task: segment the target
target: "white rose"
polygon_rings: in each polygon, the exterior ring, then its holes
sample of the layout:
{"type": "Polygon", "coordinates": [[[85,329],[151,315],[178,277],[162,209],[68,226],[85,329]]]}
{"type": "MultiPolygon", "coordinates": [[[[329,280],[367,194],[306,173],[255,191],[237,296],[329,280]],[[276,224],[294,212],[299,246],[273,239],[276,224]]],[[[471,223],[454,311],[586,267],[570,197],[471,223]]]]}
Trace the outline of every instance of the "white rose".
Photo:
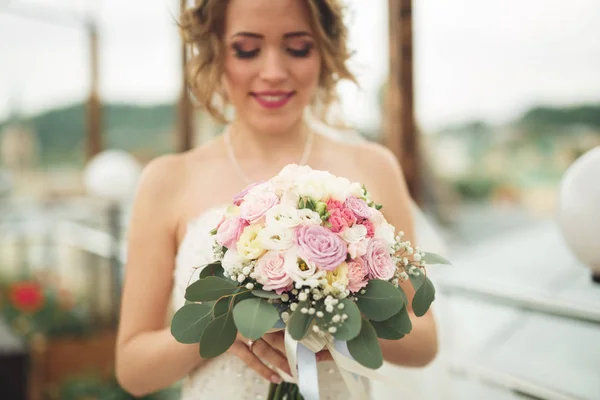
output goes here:
{"type": "Polygon", "coordinates": [[[318,281],[325,275],[324,272],[318,270],[315,264],[306,262],[298,258],[297,252],[293,249],[285,254],[284,268],[290,278],[296,283],[300,283],[304,285],[309,285],[318,281]]]}
{"type": "Polygon", "coordinates": [[[317,200],[320,200],[324,198],[328,192],[325,185],[323,181],[318,179],[313,179],[310,177],[302,177],[298,179],[296,186],[299,196],[307,196],[317,200]]]}
{"type": "Polygon", "coordinates": [[[285,203],[276,205],[267,211],[266,216],[266,222],[267,226],[275,225],[280,226],[291,229],[300,224],[301,220],[298,214],[298,210],[293,206],[289,204],[285,203]]]}
{"type": "Polygon", "coordinates": [[[350,193],[351,183],[347,178],[341,177],[336,177],[329,181],[327,185],[328,190],[331,194],[331,197],[337,200],[344,202],[350,193]]]}
{"type": "Polygon", "coordinates": [[[348,246],[348,252],[351,258],[356,259],[354,258],[360,257],[366,254],[367,252],[368,245],[369,241],[370,240],[366,238],[356,243],[350,243],[348,246]]]}
{"type": "Polygon", "coordinates": [[[261,247],[267,250],[284,251],[292,247],[294,240],[294,234],[293,230],[281,224],[281,225],[273,224],[275,225],[269,225],[260,231],[257,237],[261,247]]]}
{"type": "Polygon", "coordinates": [[[343,239],[348,243],[357,243],[365,238],[367,234],[367,229],[364,225],[358,224],[353,225],[355,226],[345,228],[339,235],[343,239]]]}
{"type": "Polygon", "coordinates": [[[298,210],[298,215],[303,225],[321,225],[322,222],[321,217],[318,213],[309,209],[300,209],[302,210],[298,210]]]}
{"type": "Polygon", "coordinates": [[[249,190],[248,194],[252,196],[259,196],[267,192],[271,191],[270,183],[268,181],[261,183],[253,187],[249,190]]]}
{"type": "Polygon", "coordinates": [[[374,237],[381,239],[391,248],[395,243],[395,231],[394,226],[386,222],[381,225],[375,230],[374,237]]]}
{"type": "Polygon", "coordinates": [[[225,254],[222,262],[222,266],[227,275],[231,276],[236,274],[243,269],[243,263],[246,261],[235,250],[229,249],[225,254]]]}
{"type": "Polygon", "coordinates": [[[348,196],[353,196],[358,198],[362,198],[365,194],[361,184],[357,182],[353,182],[355,183],[351,183],[348,192],[348,196]]]}

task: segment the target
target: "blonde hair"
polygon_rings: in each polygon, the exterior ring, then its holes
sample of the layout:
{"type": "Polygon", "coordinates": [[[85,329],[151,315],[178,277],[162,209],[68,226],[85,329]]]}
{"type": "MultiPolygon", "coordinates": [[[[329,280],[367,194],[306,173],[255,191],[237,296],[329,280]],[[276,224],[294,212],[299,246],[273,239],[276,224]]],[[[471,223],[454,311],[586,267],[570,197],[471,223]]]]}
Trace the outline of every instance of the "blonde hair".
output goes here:
{"type": "MultiPolygon", "coordinates": [[[[223,123],[227,122],[224,112],[226,101],[221,84],[221,78],[223,71],[224,51],[223,40],[228,0],[197,0],[196,6],[188,9],[181,16],[180,29],[184,42],[192,47],[192,55],[187,64],[188,81],[194,96],[200,105],[205,109],[217,120],[223,123]]],[[[318,90],[311,108],[314,115],[325,122],[329,107],[339,100],[335,90],[338,82],[345,79],[357,83],[346,64],[351,55],[347,45],[347,29],[343,20],[344,8],[339,0],[305,0],[308,9],[311,27],[315,33],[317,44],[322,56],[322,62],[318,90]]]]}

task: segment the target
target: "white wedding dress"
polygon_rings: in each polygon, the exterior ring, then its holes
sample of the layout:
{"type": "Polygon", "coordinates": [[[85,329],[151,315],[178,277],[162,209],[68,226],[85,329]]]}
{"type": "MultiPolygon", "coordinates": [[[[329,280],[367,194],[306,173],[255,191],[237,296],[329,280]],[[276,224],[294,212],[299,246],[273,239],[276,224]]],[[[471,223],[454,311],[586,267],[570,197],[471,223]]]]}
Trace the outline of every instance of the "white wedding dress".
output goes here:
{"type": "MultiPolygon", "coordinates": [[[[187,377],[183,385],[181,400],[219,399],[265,399],[268,392],[269,383],[249,368],[239,359],[233,355],[226,353],[207,362],[187,377]]],[[[199,270],[194,268],[213,262],[212,239],[209,233],[218,223],[226,207],[218,207],[207,211],[197,218],[187,224],[187,232],[178,250],[174,275],[174,287],[172,301],[172,305],[174,312],[182,307],[185,301],[184,296],[188,282],[193,282],[198,278],[199,270]]],[[[346,386],[336,366],[331,362],[320,362],[318,366],[320,387],[320,400],[346,400],[351,398],[346,386]]],[[[367,396],[359,400],[368,400],[367,396]]]]}

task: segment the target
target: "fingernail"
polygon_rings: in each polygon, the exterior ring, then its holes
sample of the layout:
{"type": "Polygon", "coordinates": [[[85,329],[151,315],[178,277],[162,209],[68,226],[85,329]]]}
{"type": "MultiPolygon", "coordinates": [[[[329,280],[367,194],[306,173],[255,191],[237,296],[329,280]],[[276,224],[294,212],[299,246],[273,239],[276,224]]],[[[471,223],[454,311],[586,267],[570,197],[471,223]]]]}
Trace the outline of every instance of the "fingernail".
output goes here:
{"type": "Polygon", "coordinates": [[[271,380],[273,383],[280,384],[282,380],[280,376],[278,375],[272,375],[271,378],[271,380]]]}

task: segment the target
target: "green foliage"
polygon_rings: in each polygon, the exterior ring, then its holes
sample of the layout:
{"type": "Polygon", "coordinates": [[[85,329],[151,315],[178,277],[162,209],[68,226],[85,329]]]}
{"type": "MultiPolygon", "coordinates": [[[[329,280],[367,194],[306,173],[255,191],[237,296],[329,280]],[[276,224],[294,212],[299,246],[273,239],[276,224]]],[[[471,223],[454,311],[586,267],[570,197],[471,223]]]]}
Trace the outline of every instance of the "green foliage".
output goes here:
{"type": "Polygon", "coordinates": [[[371,280],[365,289],[365,294],[359,294],[357,304],[361,312],[371,320],[378,321],[383,321],[395,314],[401,309],[404,304],[403,298],[398,289],[388,282],[381,280],[371,280]]]}
{"type": "Polygon", "coordinates": [[[212,318],[212,305],[198,304],[187,304],[177,311],[173,317],[171,325],[171,332],[175,339],[181,343],[188,344],[192,344],[199,343],[202,335],[212,318]]]}
{"type": "Polygon", "coordinates": [[[432,303],[435,299],[435,288],[432,283],[429,279],[423,275],[424,279],[421,285],[420,285],[413,298],[412,304],[413,310],[416,316],[419,317],[423,316],[427,311],[432,303]]]}
{"type": "Polygon", "coordinates": [[[301,308],[309,308],[310,304],[306,302],[300,302],[298,306],[291,316],[287,324],[287,328],[291,336],[296,340],[301,340],[306,334],[314,318],[314,315],[305,314],[301,312],[301,308]]]}
{"type": "Polygon", "coordinates": [[[427,264],[432,265],[440,264],[447,265],[451,265],[450,261],[439,255],[434,253],[425,252],[425,256],[423,261],[427,264]]]}
{"type": "Polygon", "coordinates": [[[362,318],[359,310],[357,306],[352,300],[348,299],[344,299],[339,302],[344,305],[343,312],[348,315],[347,320],[342,323],[337,329],[336,333],[333,335],[336,339],[344,341],[350,340],[354,338],[360,333],[362,322],[362,318]]]}
{"type": "Polygon", "coordinates": [[[220,262],[215,262],[205,266],[202,270],[199,277],[201,279],[203,279],[210,276],[214,276],[223,279],[229,279],[224,276],[224,271],[220,262]]]}
{"type": "Polygon", "coordinates": [[[409,317],[406,304],[399,312],[388,319],[380,322],[376,321],[371,321],[372,324],[377,333],[378,337],[382,339],[393,340],[397,340],[402,338],[412,330],[412,324],[409,317]]]}
{"type": "Polygon", "coordinates": [[[238,286],[232,280],[227,280],[212,276],[196,281],[186,289],[185,298],[190,301],[199,302],[216,301],[225,296],[229,296],[238,291],[238,286]]]}
{"type": "Polygon", "coordinates": [[[362,322],[361,330],[358,336],[347,342],[348,349],[353,358],[362,365],[368,368],[376,369],[382,366],[383,362],[383,355],[378,340],[376,331],[368,320],[364,319],[362,322]]]}
{"type": "Polygon", "coordinates": [[[273,327],[280,317],[278,311],[274,306],[263,299],[254,298],[245,300],[237,304],[233,310],[233,316],[237,328],[243,336],[252,340],[256,340],[263,336],[267,331],[273,327]]]}
{"type": "Polygon", "coordinates": [[[212,320],[205,329],[200,341],[200,356],[207,359],[216,357],[227,351],[231,346],[235,340],[238,331],[234,322],[232,312],[228,312],[212,320]]]}
{"type": "Polygon", "coordinates": [[[584,106],[566,107],[535,107],[526,112],[521,118],[519,122],[526,126],[551,126],[563,126],[579,124],[588,126],[600,129],[600,105],[582,105],[584,106]]]}

